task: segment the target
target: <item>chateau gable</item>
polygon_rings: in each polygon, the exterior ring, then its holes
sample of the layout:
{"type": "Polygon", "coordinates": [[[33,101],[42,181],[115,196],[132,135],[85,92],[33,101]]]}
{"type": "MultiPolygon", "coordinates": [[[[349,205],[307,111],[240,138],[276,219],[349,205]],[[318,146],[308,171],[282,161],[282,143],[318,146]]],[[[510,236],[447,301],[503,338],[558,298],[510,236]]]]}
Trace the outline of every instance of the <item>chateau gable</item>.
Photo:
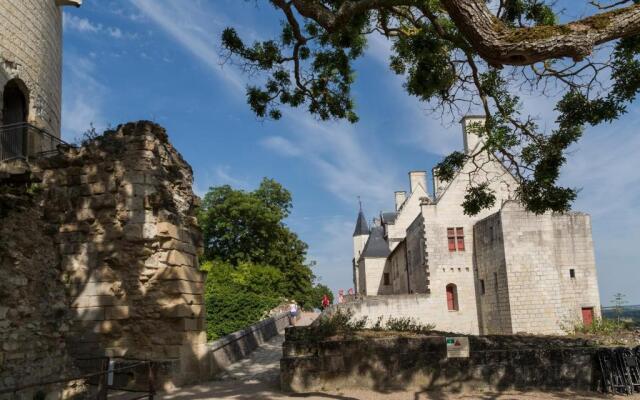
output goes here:
{"type": "Polygon", "coordinates": [[[465,154],[475,154],[475,156],[467,161],[450,182],[446,183],[439,180],[436,175],[436,169],[433,170],[434,188],[434,201],[423,202],[423,206],[428,204],[459,208],[460,214],[464,214],[461,205],[465,198],[467,187],[478,185],[486,182],[496,196],[496,203],[491,210],[484,210],[485,215],[496,211],[495,207],[500,207],[502,202],[515,198],[515,192],[518,186],[518,182],[499,159],[494,155],[488,152],[479,152],[483,141],[473,131],[473,125],[484,122],[484,117],[478,116],[470,116],[462,119],[463,139],[465,154]]]}
{"type": "MultiPolygon", "coordinates": [[[[420,205],[424,198],[430,198],[427,189],[426,172],[422,171],[413,171],[409,173],[411,186],[411,191],[408,197],[401,196],[403,200],[400,204],[396,201],[396,210],[394,221],[385,221],[384,227],[390,250],[394,250],[398,243],[405,238],[407,229],[420,213],[420,205]]],[[[398,199],[398,194],[403,192],[396,192],[396,200],[398,199]]]]}

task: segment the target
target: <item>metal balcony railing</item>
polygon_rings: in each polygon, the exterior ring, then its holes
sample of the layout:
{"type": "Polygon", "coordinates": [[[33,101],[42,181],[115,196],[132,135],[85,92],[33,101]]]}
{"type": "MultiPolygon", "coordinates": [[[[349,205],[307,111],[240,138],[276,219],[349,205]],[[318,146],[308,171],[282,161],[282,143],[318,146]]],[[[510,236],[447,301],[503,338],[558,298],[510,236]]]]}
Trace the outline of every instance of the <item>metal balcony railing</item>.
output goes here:
{"type": "Polygon", "coordinates": [[[70,145],[42,129],[27,123],[13,123],[15,124],[0,125],[0,162],[15,159],[30,159],[50,156],[57,153],[61,146],[65,147],[70,145]]]}

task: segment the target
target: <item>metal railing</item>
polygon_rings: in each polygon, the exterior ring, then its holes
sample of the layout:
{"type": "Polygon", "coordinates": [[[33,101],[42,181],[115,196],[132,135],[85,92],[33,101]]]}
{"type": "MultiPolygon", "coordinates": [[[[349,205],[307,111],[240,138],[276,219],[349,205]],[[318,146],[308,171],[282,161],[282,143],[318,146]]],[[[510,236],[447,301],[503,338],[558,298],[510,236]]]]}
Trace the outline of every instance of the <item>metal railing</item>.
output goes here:
{"type": "Polygon", "coordinates": [[[10,399],[21,399],[20,393],[30,389],[36,389],[49,388],[53,386],[71,382],[83,380],[86,384],[96,387],[96,393],[90,397],[100,400],[107,400],[109,396],[109,391],[116,392],[123,392],[136,393],[135,397],[126,398],[129,400],[146,399],[153,400],[156,393],[156,370],[154,362],[147,360],[138,361],[130,360],[129,361],[134,363],[115,368],[109,357],[99,357],[93,358],[76,359],[76,363],[91,362],[97,363],[99,371],[74,377],[28,384],[0,390],[0,398],[3,395],[12,395],[10,399]],[[134,389],[126,387],[118,387],[114,385],[114,375],[121,372],[147,366],[147,389],[134,389]]]}
{"type": "Polygon", "coordinates": [[[0,126],[0,162],[15,159],[24,159],[28,160],[34,158],[46,157],[58,153],[60,146],[67,147],[70,145],[42,129],[28,123],[14,123],[0,126]]]}

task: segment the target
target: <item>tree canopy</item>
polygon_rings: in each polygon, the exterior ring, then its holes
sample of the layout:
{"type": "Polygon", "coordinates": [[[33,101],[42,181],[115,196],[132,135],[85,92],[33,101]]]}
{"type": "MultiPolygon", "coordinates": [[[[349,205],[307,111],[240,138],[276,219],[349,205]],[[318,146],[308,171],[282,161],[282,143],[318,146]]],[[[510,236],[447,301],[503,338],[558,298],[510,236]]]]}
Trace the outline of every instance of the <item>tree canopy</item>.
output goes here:
{"type": "Polygon", "coordinates": [[[227,185],[212,188],[204,197],[199,218],[204,236],[204,254],[207,259],[222,260],[235,264],[242,262],[249,262],[274,266],[285,270],[290,264],[304,264],[307,249],[307,245],[285,226],[283,220],[289,215],[292,205],[291,194],[276,181],[265,178],[256,190],[251,192],[234,189],[227,185]]]}
{"type": "MultiPolygon", "coordinates": [[[[247,99],[251,108],[259,117],[282,118],[281,106],[302,107],[321,120],[346,119],[355,123],[359,117],[350,91],[354,81],[354,61],[363,55],[370,35],[381,35],[392,42],[393,53],[389,61],[391,72],[404,76],[407,93],[428,103],[431,110],[458,116],[479,108],[487,117],[485,125],[473,128],[485,140],[473,154],[453,153],[443,159],[437,167],[439,179],[449,181],[464,163],[484,152],[495,154],[520,182],[519,198],[528,209],[537,213],[568,210],[577,194],[577,189],[558,185],[558,179],[569,147],[581,138],[585,127],[613,121],[626,112],[628,104],[634,101],[640,85],[640,0],[617,0],[606,3],[591,1],[593,15],[565,23],[559,23],[562,10],[555,0],[264,0],[283,14],[280,37],[247,44],[232,26],[223,31],[222,44],[229,58],[240,62],[247,70],[264,72],[264,83],[247,85],[247,99]],[[519,95],[523,90],[559,98],[555,106],[557,121],[551,130],[542,129],[534,117],[524,110],[519,95]]],[[[495,196],[485,183],[469,184],[464,206],[466,213],[473,214],[493,203],[495,196]]]]}
{"type": "MultiPolygon", "coordinates": [[[[211,188],[204,198],[198,218],[204,237],[204,260],[213,261],[213,268],[219,265],[228,265],[234,268],[247,268],[252,265],[267,272],[269,267],[279,271],[279,275],[270,275],[278,285],[277,290],[268,283],[266,291],[278,298],[296,299],[303,307],[311,307],[315,304],[313,283],[315,278],[306,259],[307,245],[283,223],[293,207],[291,193],[275,180],[264,178],[257,189],[253,191],[237,190],[227,185],[211,188]]],[[[260,290],[241,290],[242,293],[253,293],[260,294],[260,290]]],[[[235,276],[249,276],[247,273],[235,276]]],[[[258,285],[254,287],[265,287],[258,285]]]]}

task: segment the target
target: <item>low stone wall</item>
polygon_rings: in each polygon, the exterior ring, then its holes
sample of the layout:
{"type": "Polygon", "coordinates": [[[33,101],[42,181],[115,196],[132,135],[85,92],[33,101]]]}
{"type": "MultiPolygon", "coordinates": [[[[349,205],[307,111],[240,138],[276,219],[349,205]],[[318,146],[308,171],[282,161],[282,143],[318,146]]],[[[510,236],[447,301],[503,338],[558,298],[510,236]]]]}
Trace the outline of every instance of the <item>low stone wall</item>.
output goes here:
{"type": "Polygon", "coordinates": [[[281,313],[250,326],[240,331],[235,332],[207,344],[207,357],[210,364],[212,373],[220,372],[228,366],[236,362],[245,358],[259,346],[274,337],[283,332],[289,324],[288,313],[281,313]]]}
{"type": "Polygon", "coordinates": [[[345,388],[371,389],[378,391],[416,389],[437,392],[444,392],[487,389],[498,390],[535,388],[540,389],[557,389],[590,390],[595,389],[598,379],[598,369],[595,354],[598,348],[588,341],[554,337],[500,336],[470,336],[470,358],[447,358],[445,336],[437,335],[432,336],[382,333],[378,335],[371,333],[368,337],[336,338],[317,341],[313,340],[312,328],[287,328],[281,363],[281,383],[284,390],[299,392],[345,388]]]}

